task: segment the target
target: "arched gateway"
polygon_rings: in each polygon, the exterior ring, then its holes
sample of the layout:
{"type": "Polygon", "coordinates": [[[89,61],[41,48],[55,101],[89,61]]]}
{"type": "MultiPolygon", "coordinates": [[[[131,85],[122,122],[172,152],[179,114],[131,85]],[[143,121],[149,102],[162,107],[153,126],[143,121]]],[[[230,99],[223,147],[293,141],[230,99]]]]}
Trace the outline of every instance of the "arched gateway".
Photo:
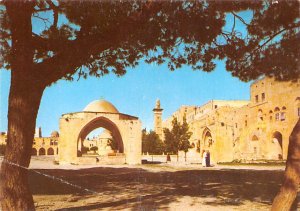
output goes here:
{"type": "MultiPolygon", "coordinates": [[[[137,164],[141,164],[141,123],[137,117],[136,117],[121,113],[110,103],[104,100],[97,100],[90,103],[83,111],[65,114],[60,119],[60,126],[59,159],[59,163],[73,163],[78,164],[83,163],[84,158],[80,156],[81,147],[88,134],[95,129],[100,128],[104,128],[110,131],[118,146],[117,152],[125,158],[123,159],[118,159],[118,163],[137,164]]],[[[95,160],[91,160],[91,162],[95,162],[95,160]]]]}

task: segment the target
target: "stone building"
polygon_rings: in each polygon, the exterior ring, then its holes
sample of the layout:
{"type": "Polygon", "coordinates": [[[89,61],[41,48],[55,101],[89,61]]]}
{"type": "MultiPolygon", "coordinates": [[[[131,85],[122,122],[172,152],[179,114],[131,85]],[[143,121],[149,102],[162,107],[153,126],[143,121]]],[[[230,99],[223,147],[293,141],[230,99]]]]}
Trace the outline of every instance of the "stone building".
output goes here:
{"type": "MultiPolygon", "coordinates": [[[[60,164],[68,163],[79,164],[94,164],[96,161],[100,164],[141,164],[141,140],[142,136],[141,129],[141,122],[137,117],[121,113],[110,102],[103,100],[96,100],[87,105],[83,111],[65,114],[64,113],[60,119],[60,134],[56,131],[52,132],[50,137],[42,137],[42,131],[40,127],[36,129],[31,153],[33,156],[54,155],[58,155],[56,159],[60,164]],[[98,128],[104,128],[103,133],[91,140],[87,140],[88,134],[98,128]],[[82,153],[83,147],[90,149],[96,145],[97,149],[94,153],[82,153]],[[112,140],[116,141],[117,149],[112,149],[108,142],[112,140]]],[[[7,136],[5,132],[0,133],[0,144],[6,144],[7,136]]]]}
{"type": "Polygon", "coordinates": [[[271,78],[266,77],[252,83],[250,89],[251,101],[223,100],[212,100],[201,106],[182,106],[170,117],[163,121],[163,127],[171,128],[173,116],[182,122],[184,114],[185,115],[191,131],[193,134],[190,140],[193,147],[189,152],[190,156],[200,158],[203,150],[210,150],[213,162],[229,162],[235,160],[242,160],[246,161],[257,160],[279,160],[287,158],[287,153],[289,137],[300,115],[300,81],[292,82],[278,82],[271,78]]]}
{"type": "Polygon", "coordinates": [[[5,132],[0,132],[0,145],[6,145],[7,141],[7,133],[5,132]]]}
{"type": "MultiPolygon", "coordinates": [[[[31,155],[35,156],[52,155],[57,155],[58,153],[59,132],[55,131],[52,132],[50,137],[42,137],[41,134],[41,129],[40,127],[36,129],[36,132],[33,143],[31,155]]],[[[7,136],[6,132],[1,132],[0,135],[0,145],[6,145],[7,140],[7,136]]]]}
{"type": "Polygon", "coordinates": [[[39,128],[38,131],[40,131],[40,135],[36,135],[34,138],[32,149],[32,153],[30,153],[34,156],[53,155],[57,155],[58,153],[58,152],[59,133],[56,131],[54,131],[52,132],[50,137],[42,137],[41,134],[41,128],[39,128]]]}
{"type": "Polygon", "coordinates": [[[68,163],[81,164],[88,164],[97,162],[103,164],[141,164],[141,122],[137,117],[121,113],[116,109],[116,107],[109,102],[104,100],[96,100],[86,106],[83,111],[75,112],[62,115],[60,119],[60,129],[59,152],[58,160],[60,164],[68,163]],[[82,156],[83,143],[84,143],[88,134],[98,128],[103,128],[111,132],[112,135],[118,146],[117,151],[119,152],[114,156],[89,156],[82,156]]]}
{"type": "Polygon", "coordinates": [[[97,136],[92,138],[93,139],[87,139],[83,141],[83,146],[90,150],[94,147],[97,147],[96,153],[101,156],[112,155],[115,153],[118,153],[117,150],[113,150],[109,143],[109,142],[113,140],[113,137],[110,131],[108,130],[104,130],[102,133],[97,136]]]}

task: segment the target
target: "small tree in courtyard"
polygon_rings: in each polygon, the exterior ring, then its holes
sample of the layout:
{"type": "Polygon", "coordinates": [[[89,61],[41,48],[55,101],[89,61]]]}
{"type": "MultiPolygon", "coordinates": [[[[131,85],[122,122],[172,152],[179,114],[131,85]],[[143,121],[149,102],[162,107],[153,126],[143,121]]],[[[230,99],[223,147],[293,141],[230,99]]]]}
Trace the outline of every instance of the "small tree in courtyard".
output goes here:
{"type": "Polygon", "coordinates": [[[185,161],[186,159],[186,154],[191,146],[189,140],[192,134],[189,130],[188,124],[187,124],[185,116],[184,116],[182,125],[175,117],[174,117],[172,121],[172,128],[170,131],[168,128],[164,128],[165,142],[166,148],[166,152],[169,153],[173,154],[177,154],[177,161],[178,159],[178,151],[180,150],[184,151],[185,155],[185,161]]]}
{"type": "Polygon", "coordinates": [[[181,125],[181,136],[179,144],[179,150],[184,151],[185,155],[185,162],[186,160],[186,153],[187,153],[189,148],[191,148],[191,144],[190,144],[189,140],[192,134],[192,132],[189,132],[189,127],[186,121],[186,116],[184,115],[183,119],[183,123],[181,125]]]}
{"type": "Polygon", "coordinates": [[[94,151],[95,154],[98,149],[98,147],[96,146],[92,146],[90,149],[90,151],[94,151]]]}
{"type": "Polygon", "coordinates": [[[143,153],[158,154],[162,154],[164,151],[164,144],[157,134],[153,131],[149,131],[151,132],[147,133],[146,129],[143,129],[142,134],[142,151],[143,153]]]}

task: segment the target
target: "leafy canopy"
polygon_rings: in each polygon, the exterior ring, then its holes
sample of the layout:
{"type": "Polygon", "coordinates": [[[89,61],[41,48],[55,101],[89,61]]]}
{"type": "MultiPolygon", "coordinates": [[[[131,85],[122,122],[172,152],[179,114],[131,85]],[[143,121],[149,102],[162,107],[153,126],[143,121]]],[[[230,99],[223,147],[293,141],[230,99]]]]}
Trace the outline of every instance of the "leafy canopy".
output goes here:
{"type": "Polygon", "coordinates": [[[166,148],[166,152],[173,154],[177,154],[179,150],[180,151],[184,151],[186,153],[191,146],[189,140],[192,134],[193,133],[189,131],[189,127],[186,121],[186,117],[184,115],[183,122],[181,123],[174,117],[172,121],[172,129],[164,128],[165,144],[166,148]]]}
{"type": "Polygon", "coordinates": [[[143,129],[142,132],[142,152],[144,153],[157,154],[161,154],[165,151],[164,144],[157,134],[153,131],[147,132],[146,129],[143,129]]]}
{"type": "MultiPolygon", "coordinates": [[[[114,73],[120,76],[126,73],[126,68],[135,67],[142,58],[147,62],[166,63],[171,71],[184,65],[189,65],[195,70],[212,71],[215,67],[214,59],[226,59],[226,68],[234,75],[245,81],[251,80],[263,75],[274,76],[279,79],[289,80],[299,78],[299,1],[279,1],[275,4],[270,1],[177,1],[173,2],[163,1],[111,1],[61,1],[41,0],[27,3],[32,16],[32,23],[39,21],[44,22],[44,28],[39,32],[32,31],[30,38],[33,64],[31,74],[37,75],[37,79],[42,80],[48,85],[62,78],[72,80],[76,71],[78,76],[85,78],[89,75],[99,77],[110,72],[114,73]],[[253,10],[253,19],[249,22],[245,22],[239,11],[253,10]],[[233,17],[232,30],[228,31],[225,30],[226,19],[229,15],[233,17]],[[235,26],[238,21],[246,25],[247,30],[246,34],[239,31],[235,26]]],[[[9,70],[13,58],[11,21],[4,7],[20,4],[19,10],[24,2],[6,1],[1,7],[1,30],[0,42],[1,66],[9,70]]]]}

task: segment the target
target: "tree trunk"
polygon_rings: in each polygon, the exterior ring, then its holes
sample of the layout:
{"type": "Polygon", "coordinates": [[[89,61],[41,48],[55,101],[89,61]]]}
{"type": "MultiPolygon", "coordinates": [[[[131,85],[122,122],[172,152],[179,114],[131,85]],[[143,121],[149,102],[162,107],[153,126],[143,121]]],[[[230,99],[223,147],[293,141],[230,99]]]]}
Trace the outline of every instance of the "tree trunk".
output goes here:
{"type": "Polygon", "coordinates": [[[28,185],[27,177],[28,173],[27,167],[29,166],[31,155],[32,145],[34,137],[35,125],[36,118],[43,90],[44,89],[35,87],[34,82],[30,83],[23,83],[13,72],[12,74],[11,86],[10,90],[8,114],[8,140],[4,159],[1,168],[1,188],[2,198],[1,202],[2,210],[34,210],[33,200],[28,185]]]}
{"type": "Polygon", "coordinates": [[[42,82],[37,80],[33,70],[33,51],[31,43],[32,35],[31,17],[33,9],[33,2],[27,1],[6,1],[5,4],[9,19],[12,37],[11,60],[11,81],[8,110],[8,138],[6,150],[3,162],[1,168],[0,178],[1,184],[1,206],[3,211],[16,210],[35,210],[32,196],[28,184],[28,172],[27,168],[30,162],[33,139],[34,137],[35,123],[43,91],[45,87],[42,82]]]}
{"type": "Polygon", "coordinates": [[[272,205],[272,211],[289,211],[291,208],[294,201],[297,196],[297,192],[299,187],[300,181],[300,118],[293,130],[291,135],[289,139],[288,154],[286,167],[284,177],[284,181],[282,186],[279,192],[275,198],[272,205]]]}

